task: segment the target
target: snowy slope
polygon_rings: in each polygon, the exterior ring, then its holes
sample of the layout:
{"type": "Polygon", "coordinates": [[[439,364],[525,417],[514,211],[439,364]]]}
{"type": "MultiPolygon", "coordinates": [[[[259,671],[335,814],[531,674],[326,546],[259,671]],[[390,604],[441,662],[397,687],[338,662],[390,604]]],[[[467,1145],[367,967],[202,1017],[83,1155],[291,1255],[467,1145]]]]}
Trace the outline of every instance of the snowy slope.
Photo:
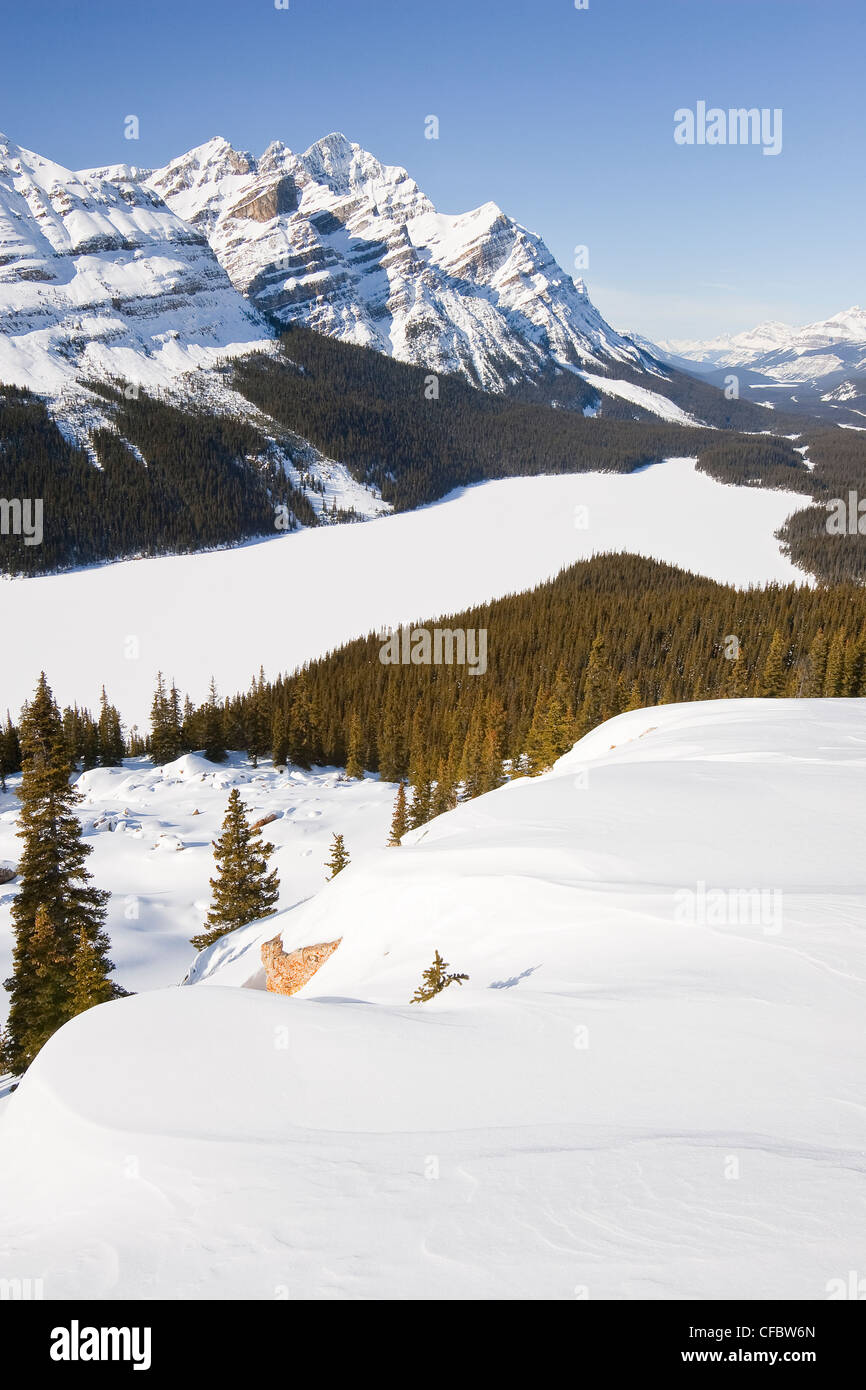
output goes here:
{"type": "Polygon", "coordinates": [[[866,881],[859,831],[866,813],[866,727],[860,701],[744,701],[672,706],[623,714],[586,738],[543,779],[515,783],[439,818],[400,849],[365,855],[311,901],[281,917],[288,944],[343,937],[342,944],[300,996],[290,1000],[239,987],[239,960],[209,985],[149,993],[90,1011],[53,1038],[0,1114],[0,1276],[43,1274],[46,1296],[293,1297],[826,1298],[828,1282],[858,1266],[866,1233],[862,1088],[866,881]],[[711,890],[777,893],[767,922],[686,916],[702,881],[711,890]],[[406,1002],[435,948],[471,979],[422,1008],[406,1002]]]}
{"type": "Polygon", "coordinates": [[[55,396],[84,375],[110,375],[151,386],[163,385],[182,373],[264,345],[271,334],[254,308],[233,288],[203,236],[180,220],[153,191],[142,186],[132,168],[115,169],[112,181],[96,173],[77,174],[0,137],[0,380],[55,396]]]}
{"type": "Polygon", "coordinates": [[[385,165],[340,134],[330,134],[299,155],[274,141],[259,159],[234,149],[222,138],[213,139],[152,174],[147,182],[184,221],[204,233],[237,289],[282,323],[298,323],[438,370],[459,372],[488,389],[498,390],[558,358],[576,365],[642,364],[635,345],[607,325],[589,299],[585,287],[562,271],[541,239],[509,218],[493,202],[456,217],[440,214],[404,169],[385,165]]]}
{"type": "Polygon", "coordinates": [[[599,474],[510,479],[472,487],[430,507],[357,526],[324,528],[213,553],[139,560],[62,575],[0,581],[4,639],[15,656],[0,678],[0,709],[17,709],[30,695],[43,665],[61,704],[77,701],[96,707],[102,682],[127,719],[146,725],[157,670],[167,672],[198,701],[205,698],[211,673],[224,694],[246,686],[262,662],[271,677],[371,630],[429,618],[537,585],[577,559],[617,549],[655,557],[731,584],[807,581],[781,554],[774,533],[790,514],[809,503],[801,494],[728,487],[695,470],[694,461],[680,458],[627,475],[599,474]],[[418,565],[418,556],[448,555],[447,566],[418,565]],[[80,624],[80,612],[99,613],[99,623],[80,624]],[[137,639],[137,659],[127,659],[130,638],[137,639]],[[273,601],[250,604],[249,595],[270,595],[273,601]]]}
{"type": "MultiPolygon", "coordinates": [[[[212,841],[219,835],[230,789],[236,785],[254,820],[274,815],[263,834],[276,847],[273,862],[281,877],[281,907],[288,909],[322,888],[333,833],[342,833],[353,859],[382,846],[387,840],[396,788],[373,777],[349,782],[335,769],[279,771],[266,760],[256,770],[238,753],[219,766],[191,753],[162,768],[153,768],[149,759],[130,759],[123,768],[91,770],[77,779],[84,800],[78,812],[92,853],[87,864],[99,885],[111,891],[108,925],[117,982],[134,991],[164,987],[183,979],[196,954],[189,941],[201,929],[210,899],[209,880],[213,872],[212,841]]],[[[15,864],[21,851],[16,829],[18,806],[15,789],[21,777],[12,777],[5,795],[0,792],[0,863],[15,864]]],[[[18,886],[16,881],[0,886],[0,981],[10,974],[12,945],[11,907],[18,886]]],[[[5,1016],[8,996],[0,990],[0,1027],[5,1016]]]]}

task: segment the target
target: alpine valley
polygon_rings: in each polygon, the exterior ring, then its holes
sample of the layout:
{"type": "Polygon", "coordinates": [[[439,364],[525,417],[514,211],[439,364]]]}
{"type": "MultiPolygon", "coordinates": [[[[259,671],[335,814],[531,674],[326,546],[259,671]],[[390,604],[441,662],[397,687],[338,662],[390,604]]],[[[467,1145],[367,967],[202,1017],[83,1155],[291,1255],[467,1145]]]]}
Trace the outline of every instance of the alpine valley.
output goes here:
{"type": "MultiPolygon", "coordinates": [[[[29,575],[131,556],[195,551],[318,524],[360,519],[430,503],[467,484],[522,474],[631,471],[673,456],[691,458],[720,481],[783,489],[820,503],[833,493],[840,466],[827,422],[858,424],[855,386],[838,382],[832,398],[792,414],[736,396],[705,379],[705,366],[614,330],[595,308],[582,281],[561,270],[543,241],[490,202],[459,216],[439,213],[405,169],[389,166],[336,133],[298,154],[275,141],[257,158],[216,137],[157,170],[119,164],[75,173],[0,136],[0,427],[4,496],[45,499],[44,544],[28,548],[6,526],[0,537],[0,571],[29,575]]],[[[808,512],[789,551],[796,565],[821,573],[819,516],[808,512]]]]}
{"type": "Polygon", "coordinates": [[[409,175],[334,133],[298,155],[277,141],[257,157],[217,137],[155,170],[118,164],[75,172],[0,138],[0,979],[0,1297],[156,1299],[819,1299],[851,1278],[865,1241],[863,1077],[866,535],[827,531],[828,505],[866,484],[865,317],[859,309],[798,332],[773,325],[722,342],[659,345],[613,328],[539,238],[490,201],[462,214],[441,214],[409,175]]]}

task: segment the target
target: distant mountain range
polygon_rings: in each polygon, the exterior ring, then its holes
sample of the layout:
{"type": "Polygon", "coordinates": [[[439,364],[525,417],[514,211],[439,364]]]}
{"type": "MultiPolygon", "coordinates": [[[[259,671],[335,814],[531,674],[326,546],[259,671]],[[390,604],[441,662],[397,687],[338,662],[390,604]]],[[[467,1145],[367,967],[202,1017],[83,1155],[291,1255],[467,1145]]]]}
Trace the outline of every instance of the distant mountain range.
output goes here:
{"type": "Polygon", "coordinates": [[[799,328],[776,322],[763,322],[750,331],[703,341],[673,339],[654,343],[635,334],[632,338],[645,352],[663,360],[678,370],[697,371],[719,386],[731,371],[743,372],[750,399],[793,408],[799,406],[826,415],[841,411],[844,416],[852,412],[866,414],[866,310],[856,305],[829,318],[799,328]]]}

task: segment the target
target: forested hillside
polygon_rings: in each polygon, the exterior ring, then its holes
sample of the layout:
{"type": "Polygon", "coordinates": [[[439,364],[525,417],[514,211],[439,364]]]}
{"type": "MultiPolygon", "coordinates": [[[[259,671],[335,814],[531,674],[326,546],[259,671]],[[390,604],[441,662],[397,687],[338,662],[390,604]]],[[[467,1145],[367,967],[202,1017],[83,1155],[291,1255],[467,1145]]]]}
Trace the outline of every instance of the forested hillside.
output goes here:
{"type": "Polygon", "coordinates": [[[138,399],[128,400],[119,390],[94,384],[114,415],[115,430],[96,429],[91,440],[100,467],[64,437],[40,398],[20,388],[0,387],[0,498],[42,499],[44,536],[40,545],[25,545],[20,535],[0,535],[0,573],[35,574],[135,555],[188,551],[229,544],[255,535],[274,534],[275,506],[285,504],[303,524],[315,524],[315,513],[304,495],[292,487],[281,468],[259,460],[267,444],[257,430],[237,420],[171,406],[142,392],[138,399]]]}
{"type": "Polygon", "coordinates": [[[795,513],[779,533],[788,554],[796,565],[827,583],[866,579],[866,516],[859,511],[861,500],[866,513],[866,433],[859,430],[825,429],[805,433],[799,444],[807,447],[809,459],[813,462],[813,495],[817,505],[795,513]],[[845,514],[844,529],[840,529],[834,523],[840,501],[845,514]]]}
{"type": "MultiPolygon", "coordinates": [[[[666,457],[700,455],[719,446],[719,431],[650,421],[586,417],[578,410],[481,393],[456,376],[434,375],[379,354],[296,327],[281,338],[285,361],[256,355],[231,368],[233,384],[257,406],[346,465],[360,482],[375,486],[398,511],[435,501],[452,489],[491,478],[590,471],[628,472],[666,457]]],[[[810,492],[810,474],[788,440],[736,434],[727,442],[737,468],[712,470],[726,481],[743,481],[810,492]]],[[[574,376],[573,405],[584,404],[586,383],[574,376]]]]}

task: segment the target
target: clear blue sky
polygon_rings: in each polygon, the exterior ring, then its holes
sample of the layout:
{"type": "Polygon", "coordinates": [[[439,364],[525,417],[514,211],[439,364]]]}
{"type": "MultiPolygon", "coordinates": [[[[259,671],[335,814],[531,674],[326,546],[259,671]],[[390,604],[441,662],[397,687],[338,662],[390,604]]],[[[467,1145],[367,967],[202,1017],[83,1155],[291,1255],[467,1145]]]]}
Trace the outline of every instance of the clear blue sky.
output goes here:
{"type": "Polygon", "coordinates": [[[386,162],[405,165],[442,211],[456,213],[492,199],[542,236],[569,271],[577,243],[589,246],[588,286],[595,302],[616,326],[660,336],[702,336],[746,328],[766,317],[805,323],[865,300],[864,265],[866,118],[863,105],[866,0],[593,0],[580,12],[571,0],[290,0],[286,11],[269,0],[57,0],[25,5],[4,0],[0,128],[12,139],[74,168],[119,161],[155,166],[216,134],[257,154],[275,137],[299,151],[330,130],[341,130],[386,162]],[[680,147],[673,141],[674,111],[703,100],[710,106],[783,108],[783,153],[769,158],[757,147],[680,147]],[[123,139],[123,119],[133,113],[141,119],[140,141],[123,139]],[[440,140],[424,139],[424,117],[439,116],[440,140]]]}

